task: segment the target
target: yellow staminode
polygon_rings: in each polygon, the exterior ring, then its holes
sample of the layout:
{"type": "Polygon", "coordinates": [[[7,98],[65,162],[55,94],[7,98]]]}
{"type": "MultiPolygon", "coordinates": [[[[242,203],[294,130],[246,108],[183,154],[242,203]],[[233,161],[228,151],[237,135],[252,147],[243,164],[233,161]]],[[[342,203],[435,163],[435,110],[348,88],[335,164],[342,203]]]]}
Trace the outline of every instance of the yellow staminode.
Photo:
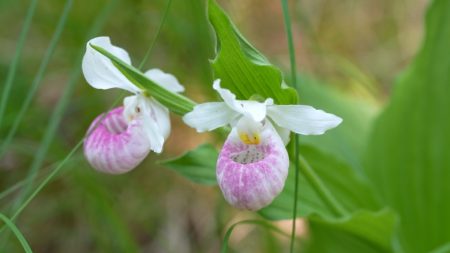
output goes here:
{"type": "Polygon", "coordinates": [[[246,133],[240,133],[239,136],[243,143],[249,145],[256,145],[260,143],[260,135],[257,133],[250,134],[246,133]]]}

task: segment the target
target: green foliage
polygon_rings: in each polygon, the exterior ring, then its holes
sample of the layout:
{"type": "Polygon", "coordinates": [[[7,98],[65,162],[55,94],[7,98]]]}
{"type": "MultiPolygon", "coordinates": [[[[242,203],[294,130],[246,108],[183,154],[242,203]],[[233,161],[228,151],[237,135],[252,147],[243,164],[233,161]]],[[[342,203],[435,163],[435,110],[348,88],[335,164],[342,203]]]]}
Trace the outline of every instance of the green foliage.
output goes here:
{"type": "Polygon", "coordinates": [[[450,203],[447,199],[450,195],[450,158],[449,154],[450,146],[450,73],[450,59],[449,55],[450,35],[450,1],[444,0],[435,0],[429,8],[426,18],[426,35],[422,48],[412,63],[399,79],[390,104],[376,121],[367,154],[367,171],[378,191],[383,203],[395,209],[400,215],[400,232],[401,244],[406,252],[428,252],[450,241],[450,203]]]}
{"type": "Polygon", "coordinates": [[[237,96],[237,98],[245,100],[256,94],[266,98],[273,98],[276,104],[295,104],[297,101],[297,94],[295,90],[286,86],[283,82],[282,74],[280,70],[269,63],[267,59],[246,40],[240,33],[229,18],[217,4],[214,0],[210,0],[208,8],[209,19],[213,27],[217,37],[217,53],[216,57],[212,62],[215,78],[221,79],[221,86],[227,88],[237,96]]]}
{"type": "Polygon", "coordinates": [[[216,163],[218,156],[218,152],[212,145],[208,144],[203,144],[198,147],[194,150],[189,151],[181,156],[173,159],[167,160],[162,162],[163,165],[174,170],[179,173],[183,176],[192,181],[200,184],[209,185],[215,185],[217,184],[215,171],[216,163]]]}
{"type": "MultiPolygon", "coordinates": [[[[301,169],[299,185],[299,199],[300,207],[298,215],[302,216],[308,216],[316,213],[320,217],[333,219],[342,217],[363,208],[370,210],[376,210],[380,208],[374,197],[373,192],[367,184],[355,175],[348,165],[335,159],[331,155],[322,153],[317,149],[311,146],[300,145],[301,162],[301,167],[309,166],[317,178],[319,178],[329,192],[337,199],[344,210],[344,214],[338,214],[334,212],[328,203],[314,185],[309,176],[305,172],[305,168],[301,169]]],[[[292,202],[294,194],[294,172],[295,168],[291,165],[285,188],[281,194],[276,198],[272,204],[260,211],[261,214],[267,218],[275,220],[282,219],[289,219],[292,215],[292,202]]]]}
{"type": "Polygon", "coordinates": [[[351,97],[340,92],[313,79],[303,75],[301,81],[301,89],[298,91],[301,97],[302,103],[310,105],[338,115],[344,120],[338,127],[327,132],[326,134],[318,136],[301,136],[300,142],[312,145],[326,152],[335,156],[339,159],[344,161],[361,176],[364,176],[363,165],[362,160],[369,130],[377,109],[374,105],[362,100],[351,97]]]}
{"type": "Polygon", "coordinates": [[[229,227],[225,234],[221,250],[221,253],[225,253],[228,252],[228,248],[229,240],[233,231],[237,226],[246,225],[254,225],[262,227],[270,231],[272,231],[281,235],[288,237],[289,235],[287,234],[278,227],[270,223],[263,220],[244,220],[235,223],[229,227]]]}
{"type": "Polygon", "coordinates": [[[310,224],[312,243],[309,243],[306,252],[311,253],[315,252],[320,253],[346,253],[350,252],[367,253],[392,252],[392,241],[394,229],[396,225],[396,215],[390,210],[385,210],[377,212],[358,211],[352,216],[345,219],[333,221],[324,221],[321,219],[316,219],[314,216],[310,217],[310,224]]]}

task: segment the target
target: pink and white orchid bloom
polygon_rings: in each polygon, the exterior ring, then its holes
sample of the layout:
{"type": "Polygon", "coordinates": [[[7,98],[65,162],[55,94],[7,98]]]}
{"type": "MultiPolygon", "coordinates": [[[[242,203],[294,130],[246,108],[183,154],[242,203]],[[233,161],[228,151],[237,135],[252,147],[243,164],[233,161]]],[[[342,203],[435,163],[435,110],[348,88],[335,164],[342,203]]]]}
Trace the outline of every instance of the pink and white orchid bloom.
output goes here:
{"type": "Polygon", "coordinates": [[[219,155],[216,172],[217,180],[226,200],[232,205],[239,209],[258,210],[270,204],[277,195],[282,191],[288,174],[289,158],[285,146],[289,141],[290,131],[305,135],[319,135],[341,123],[342,119],[336,116],[306,105],[275,105],[272,99],[268,98],[263,102],[244,100],[237,100],[235,95],[227,89],[220,88],[220,80],[215,80],[213,87],[225,102],[209,102],[197,105],[194,109],[183,117],[184,122],[199,132],[210,131],[229,124],[232,129],[219,155]]]}
{"type": "MultiPolygon", "coordinates": [[[[103,172],[115,174],[127,172],[136,167],[147,155],[151,150],[157,153],[161,152],[164,143],[170,133],[171,128],[168,109],[131,82],[117,69],[109,59],[94,49],[91,45],[95,45],[103,48],[131,66],[130,57],[125,50],[111,44],[109,37],[98,37],[88,41],[82,63],[82,68],[86,81],[93,87],[99,89],[108,89],[117,88],[129,91],[135,95],[125,97],[123,106],[116,108],[104,115],[98,116],[91,125],[84,143],[84,153],[89,163],[96,169],[103,172]]],[[[165,73],[158,69],[152,69],[145,72],[146,76],[159,85],[172,92],[183,92],[184,88],[173,75],[165,73]]]]}

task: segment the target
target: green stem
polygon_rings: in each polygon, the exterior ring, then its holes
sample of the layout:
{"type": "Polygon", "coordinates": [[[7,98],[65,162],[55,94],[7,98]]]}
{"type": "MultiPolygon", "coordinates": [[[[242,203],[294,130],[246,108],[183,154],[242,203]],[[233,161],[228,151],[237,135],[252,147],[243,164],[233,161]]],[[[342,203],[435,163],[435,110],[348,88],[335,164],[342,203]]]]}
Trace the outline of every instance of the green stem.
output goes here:
{"type": "Polygon", "coordinates": [[[161,21],[155,36],[146,53],[144,57],[139,65],[138,69],[142,70],[146,62],[147,62],[152,50],[157,39],[168,15],[172,0],[168,0],[166,7],[164,11],[163,17],[161,21]]]}
{"type": "Polygon", "coordinates": [[[2,95],[0,103],[0,127],[2,122],[8,99],[17,70],[17,66],[22,52],[30,26],[35,12],[36,7],[38,0],[32,0],[27,12],[26,17],[21,33],[20,33],[15,54],[10,67],[8,73],[4,88],[2,92],[2,95]]]}
{"type": "Polygon", "coordinates": [[[299,163],[301,171],[305,176],[308,182],[310,182],[315,190],[320,196],[322,199],[337,216],[343,216],[348,212],[344,208],[331,193],[321,180],[307,161],[302,155],[299,155],[299,159],[300,163],[299,163]]]}
{"type": "MultiPolygon", "coordinates": [[[[287,0],[281,0],[282,7],[285,27],[287,36],[289,52],[290,60],[291,80],[292,84],[297,91],[299,90],[297,82],[296,73],[296,66],[295,49],[293,41],[291,21],[290,22],[289,10],[287,0]]],[[[298,192],[299,170],[299,138],[297,134],[294,134],[294,154],[295,174],[294,197],[293,209],[292,220],[292,226],[290,242],[290,253],[294,252],[296,229],[297,206],[298,198],[298,192]]]]}

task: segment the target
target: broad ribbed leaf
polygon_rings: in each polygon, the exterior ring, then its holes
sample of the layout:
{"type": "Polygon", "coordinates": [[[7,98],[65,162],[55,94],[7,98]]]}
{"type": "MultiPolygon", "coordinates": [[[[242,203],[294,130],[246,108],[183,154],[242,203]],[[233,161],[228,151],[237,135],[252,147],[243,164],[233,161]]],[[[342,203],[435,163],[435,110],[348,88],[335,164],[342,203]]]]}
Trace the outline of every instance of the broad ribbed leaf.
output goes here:
{"type": "MultiPolygon", "coordinates": [[[[374,194],[365,182],[357,176],[353,170],[346,164],[337,160],[331,154],[325,154],[310,146],[301,145],[300,150],[301,158],[304,159],[329,191],[338,201],[347,212],[348,214],[361,209],[378,210],[380,207],[374,198],[374,194]]],[[[298,215],[303,216],[308,216],[312,214],[317,214],[321,217],[333,219],[342,217],[332,212],[332,210],[319,194],[316,189],[304,174],[300,172],[299,189],[299,206],[298,215]]],[[[272,219],[288,219],[292,217],[292,206],[294,195],[294,173],[295,167],[291,165],[285,188],[281,194],[277,197],[271,205],[261,210],[260,213],[267,218],[272,219]]]]}
{"type": "Polygon", "coordinates": [[[240,33],[230,19],[214,0],[209,0],[208,10],[209,18],[217,37],[217,53],[216,57],[212,62],[215,78],[221,79],[221,86],[230,90],[240,99],[248,99],[256,94],[266,98],[273,98],[277,104],[295,104],[297,101],[297,94],[295,90],[282,85],[283,81],[282,74],[280,70],[269,63],[267,59],[246,40],[240,33]]]}
{"type": "Polygon", "coordinates": [[[391,102],[376,122],[367,155],[368,172],[378,190],[383,201],[399,212],[401,220],[400,231],[401,242],[405,252],[428,252],[450,242],[450,57],[450,0],[434,0],[428,10],[426,18],[426,33],[423,46],[413,62],[399,80],[395,87],[391,102]]]}
{"type": "Polygon", "coordinates": [[[310,238],[306,252],[311,253],[346,253],[350,252],[365,253],[371,253],[392,252],[392,239],[394,235],[394,231],[397,221],[395,214],[390,210],[386,209],[378,212],[359,211],[355,213],[350,217],[334,221],[325,221],[314,216],[310,218],[310,229],[311,233],[310,238]]]}
{"type": "Polygon", "coordinates": [[[215,171],[216,163],[218,156],[218,152],[215,147],[209,144],[203,144],[193,150],[189,151],[181,156],[176,158],[161,162],[165,166],[176,171],[188,179],[196,183],[207,185],[215,185],[217,184],[215,171]]]}
{"type": "Polygon", "coordinates": [[[373,104],[345,95],[330,87],[302,75],[301,86],[299,92],[301,97],[302,103],[307,104],[334,114],[342,118],[343,122],[336,128],[326,132],[326,134],[317,136],[301,136],[300,141],[303,143],[310,144],[324,151],[333,155],[347,163],[360,174],[364,174],[362,163],[363,151],[367,142],[367,138],[371,122],[375,115],[377,108],[373,104]]]}
{"type": "Polygon", "coordinates": [[[148,78],[141,72],[133,66],[126,63],[109,52],[101,47],[95,45],[91,45],[93,48],[108,58],[112,61],[115,67],[129,80],[138,87],[142,89],[147,91],[150,95],[158,100],[161,104],[165,105],[168,109],[177,114],[182,115],[192,110],[195,104],[192,100],[177,93],[174,93],[167,90],[154,82],[148,78]]]}

